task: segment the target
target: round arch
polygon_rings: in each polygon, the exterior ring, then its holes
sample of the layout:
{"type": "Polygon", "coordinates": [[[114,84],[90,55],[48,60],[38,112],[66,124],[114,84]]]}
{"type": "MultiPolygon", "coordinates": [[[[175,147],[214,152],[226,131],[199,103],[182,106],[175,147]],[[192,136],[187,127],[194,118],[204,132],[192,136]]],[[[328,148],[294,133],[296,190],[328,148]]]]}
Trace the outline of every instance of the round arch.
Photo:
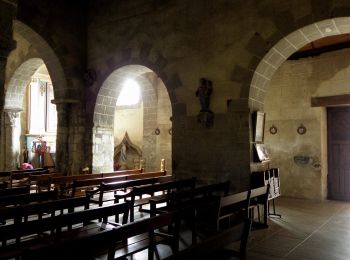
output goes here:
{"type": "MultiPolygon", "coordinates": [[[[22,22],[18,20],[13,20],[13,30],[14,34],[19,36],[21,41],[27,41],[30,45],[30,49],[26,55],[18,60],[16,60],[13,73],[9,75],[6,83],[5,102],[4,108],[6,113],[2,132],[1,143],[2,150],[1,155],[1,167],[7,170],[16,168],[20,162],[21,144],[19,141],[21,133],[20,133],[18,112],[22,110],[26,88],[33,74],[44,64],[45,64],[54,87],[54,96],[56,100],[63,99],[68,91],[66,79],[63,68],[57,56],[52,48],[38,33],[22,22]]],[[[65,147],[58,142],[56,143],[57,151],[65,147]]],[[[56,158],[57,165],[63,165],[62,158],[56,158]]]]}
{"type": "Polygon", "coordinates": [[[44,64],[43,60],[39,58],[32,58],[22,63],[17,69],[16,69],[11,78],[8,85],[5,96],[5,110],[21,110],[23,106],[23,99],[25,94],[26,88],[30,80],[33,75],[38,69],[38,68],[44,64]]]}
{"type": "MultiPolygon", "coordinates": [[[[142,65],[127,65],[113,71],[104,81],[98,93],[94,110],[93,123],[94,123],[93,130],[93,171],[106,172],[113,170],[114,144],[114,118],[117,99],[122,89],[123,83],[127,78],[131,78],[137,81],[141,87],[141,92],[143,103],[143,144],[142,151],[147,163],[147,170],[156,170],[157,161],[156,150],[157,138],[153,131],[157,128],[157,102],[158,98],[156,89],[155,89],[151,80],[147,75],[154,72],[150,69],[142,65]]],[[[167,98],[170,100],[168,94],[167,98]]]]}
{"type": "Polygon", "coordinates": [[[255,70],[250,84],[249,97],[249,106],[251,110],[264,110],[264,103],[266,91],[271,80],[274,74],[281,65],[295,52],[306,44],[324,37],[341,34],[350,33],[350,17],[338,17],[317,22],[303,27],[291,33],[283,38],[272,47],[260,62],[255,70]]]}
{"type": "Polygon", "coordinates": [[[69,90],[67,86],[66,78],[60,61],[58,57],[50,45],[36,32],[28,26],[22,22],[18,20],[14,20],[13,25],[14,29],[14,33],[17,33],[30,43],[37,52],[38,54],[38,58],[42,59],[48,69],[51,80],[54,87],[54,91],[55,99],[63,99],[64,97],[69,96],[69,90]]]}

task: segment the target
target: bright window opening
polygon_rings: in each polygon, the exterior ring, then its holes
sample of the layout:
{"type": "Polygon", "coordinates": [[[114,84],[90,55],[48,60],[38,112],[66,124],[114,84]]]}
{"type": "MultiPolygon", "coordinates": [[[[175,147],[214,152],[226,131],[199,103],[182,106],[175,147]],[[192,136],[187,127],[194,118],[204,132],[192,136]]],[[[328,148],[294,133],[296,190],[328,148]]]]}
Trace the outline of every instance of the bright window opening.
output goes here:
{"type": "Polygon", "coordinates": [[[116,106],[127,106],[134,105],[139,103],[141,94],[140,91],[140,87],[136,81],[132,79],[129,79],[125,81],[125,82],[117,100],[116,106]]]}

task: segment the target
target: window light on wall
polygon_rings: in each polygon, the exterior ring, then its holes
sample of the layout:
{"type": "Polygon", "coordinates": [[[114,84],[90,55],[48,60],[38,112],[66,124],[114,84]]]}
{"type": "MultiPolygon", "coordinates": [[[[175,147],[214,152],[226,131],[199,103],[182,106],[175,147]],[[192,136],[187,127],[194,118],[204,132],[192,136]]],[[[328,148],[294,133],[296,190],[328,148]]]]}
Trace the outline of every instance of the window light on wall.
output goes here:
{"type": "Polygon", "coordinates": [[[135,80],[131,79],[127,79],[124,83],[116,103],[117,106],[128,106],[138,104],[140,100],[141,95],[140,91],[140,87],[138,83],[135,80]]]}

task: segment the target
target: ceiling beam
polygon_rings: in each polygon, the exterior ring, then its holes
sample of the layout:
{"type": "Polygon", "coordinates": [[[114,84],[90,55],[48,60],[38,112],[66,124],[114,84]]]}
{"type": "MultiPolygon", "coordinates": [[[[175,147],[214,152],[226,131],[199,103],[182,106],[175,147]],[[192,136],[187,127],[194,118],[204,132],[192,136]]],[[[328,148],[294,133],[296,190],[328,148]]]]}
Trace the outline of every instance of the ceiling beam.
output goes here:
{"type": "Polygon", "coordinates": [[[343,42],[341,43],[335,44],[323,47],[313,49],[302,51],[298,51],[291,55],[288,59],[289,60],[297,60],[303,58],[312,57],[317,56],[323,53],[330,52],[343,49],[346,48],[350,48],[350,42],[343,42]]]}
{"type": "Polygon", "coordinates": [[[350,94],[345,94],[343,95],[332,96],[318,97],[312,97],[311,100],[311,107],[322,107],[333,106],[346,105],[350,105],[350,94]]]}

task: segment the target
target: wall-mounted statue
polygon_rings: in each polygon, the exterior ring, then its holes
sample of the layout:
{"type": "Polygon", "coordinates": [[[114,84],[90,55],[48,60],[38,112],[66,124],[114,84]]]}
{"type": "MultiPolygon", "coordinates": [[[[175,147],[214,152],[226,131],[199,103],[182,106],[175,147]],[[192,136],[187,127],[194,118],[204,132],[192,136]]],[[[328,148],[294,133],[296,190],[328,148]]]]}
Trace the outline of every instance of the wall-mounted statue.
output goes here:
{"type": "Polygon", "coordinates": [[[201,108],[200,112],[210,112],[209,105],[210,107],[210,97],[212,93],[213,89],[212,85],[212,81],[209,80],[204,78],[201,78],[200,80],[200,84],[195,94],[196,94],[197,97],[199,97],[201,108]]]}
{"type": "Polygon", "coordinates": [[[213,86],[212,81],[205,78],[201,78],[199,82],[200,84],[195,94],[199,99],[201,108],[200,112],[197,117],[199,123],[200,122],[204,127],[208,128],[212,126],[213,124],[214,115],[212,111],[210,109],[210,97],[212,93],[213,89],[213,86]]]}

